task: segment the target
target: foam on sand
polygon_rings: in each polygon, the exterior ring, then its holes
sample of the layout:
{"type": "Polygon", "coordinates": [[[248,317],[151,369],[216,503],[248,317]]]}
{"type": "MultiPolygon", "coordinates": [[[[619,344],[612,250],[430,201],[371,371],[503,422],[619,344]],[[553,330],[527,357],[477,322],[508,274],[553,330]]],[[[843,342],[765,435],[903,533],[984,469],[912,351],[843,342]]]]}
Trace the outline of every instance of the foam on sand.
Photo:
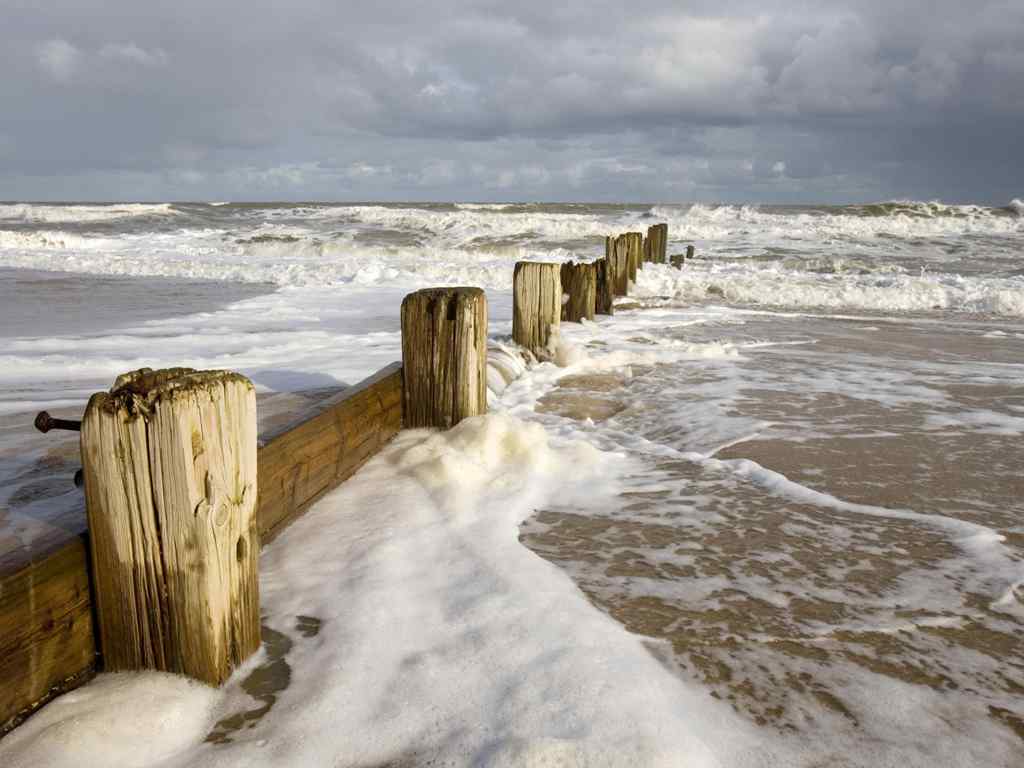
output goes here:
{"type": "Polygon", "coordinates": [[[0,761],[6,766],[247,766],[374,765],[407,760],[416,764],[510,766],[716,766],[726,756],[745,765],[756,755],[754,733],[729,708],[668,674],[638,640],[587,602],[564,573],[518,544],[518,524],[540,506],[610,491],[611,457],[585,443],[552,441],[542,427],[499,414],[466,420],[449,432],[407,431],[349,482],[323,500],[268,548],[261,562],[262,607],[268,627],[291,636],[290,681],[266,716],[222,746],[202,743],[208,731],[238,700],[239,673],[221,692],[151,674],[104,676],[30,720],[0,745],[0,761]],[[306,638],[295,630],[300,617],[316,617],[320,633],[306,638]]]}

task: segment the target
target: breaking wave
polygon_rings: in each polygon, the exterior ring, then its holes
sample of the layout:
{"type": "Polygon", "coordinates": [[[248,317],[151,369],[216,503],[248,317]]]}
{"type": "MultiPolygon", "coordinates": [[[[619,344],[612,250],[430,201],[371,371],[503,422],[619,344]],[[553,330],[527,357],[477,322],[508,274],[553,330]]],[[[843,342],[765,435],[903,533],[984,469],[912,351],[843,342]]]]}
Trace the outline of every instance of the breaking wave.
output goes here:
{"type": "Polygon", "coordinates": [[[1006,210],[973,205],[953,206],[938,203],[895,202],[869,205],[795,210],[728,205],[654,206],[650,212],[653,218],[667,221],[671,233],[701,240],[729,240],[739,235],[781,241],[804,239],[827,240],[872,239],[885,236],[907,238],[940,237],[976,234],[989,235],[1017,234],[1024,232],[1024,218],[1007,214],[1006,210]]]}
{"type": "Polygon", "coordinates": [[[639,273],[638,286],[647,296],[665,296],[688,303],[714,301],[776,308],[845,311],[866,311],[887,313],[924,312],[939,310],[1024,317],[1024,278],[972,277],[941,273],[914,275],[893,273],[837,274],[786,269],[781,265],[774,267],[734,264],[703,269],[687,267],[683,272],[663,267],[649,268],[639,273]]]}
{"type": "Polygon", "coordinates": [[[0,204],[0,220],[34,223],[77,223],[98,222],[147,216],[166,216],[178,214],[172,204],[119,204],[97,205],[74,204],[64,205],[45,205],[24,203],[0,204]]]}

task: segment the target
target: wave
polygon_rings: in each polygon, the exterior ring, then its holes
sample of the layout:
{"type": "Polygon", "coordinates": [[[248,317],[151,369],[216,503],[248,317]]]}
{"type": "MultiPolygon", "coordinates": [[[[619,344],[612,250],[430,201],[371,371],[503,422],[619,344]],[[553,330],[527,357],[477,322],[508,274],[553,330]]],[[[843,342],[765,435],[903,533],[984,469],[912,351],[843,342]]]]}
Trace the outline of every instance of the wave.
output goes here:
{"type": "Polygon", "coordinates": [[[1008,209],[1014,213],[1019,216],[1024,216],[1024,203],[1021,199],[1015,198],[1008,204],[1008,209]]]}
{"type": "Polygon", "coordinates": [[[119,248],[123,241],[119,238],[107,237],[91,237],[58,230],[40,230],[32,231],[0,230],[0,251],[9,250],[94,250],[119,248]]]}
{"type": "Polygon", "coordinates": [[[334,206],[304,209],[281,209],[280,216],[302,218],[316,221],[331,220],[350,225],[372,227],[379,229],[419,232],[434,236],[448,247],[463,247],[475,244],[533,239],[549,241],[576,241],[603,237],[637,224],[635,218],[625,213],[612,218],[597,212],[537,212],[503,211],[493,206],[464,208],[466,203],[453,210],[435,210],[424,208],[371,205],[334,206]]]}
{"type": "Polygon", "coordinates": [[[147,216],[164,216],[175,215],[178,213],[170,203],[156,204],[113,204],[91,205],[80,204],[58,205],[45,205],[25,203],[0,204],[0,220],[10,220],[29,223],[80,223],[106,221],[147,216]]]}
{"type": "Polygon", "coordinates": [[[33,239],[37,247],[0,248],[0,266],[51,271],[138,277],[164,277],[272,284],[284,287],[313,287],[331,284],[378,285],[473,285],[493,290],[511,290],[515,262],[526,259],[564,261],[575,255],[564,248],[539,249],[520,245],[489,249],[475,249],[439,247],[387,247],[358,245],[349,238],[303,237],[259,235],[241,240],[225,238],[222,232],[186,241],[171,239],[164,243],[145,236],[105,241],[101,238],[76,238],[59,232],[60,238],[48,238],[42,233],[12,233],[0,231],[0,247],[5,236],[33,239]]]}
{"type": "Polygon", "coordinates": [[[776,241],[811,240],[819,242],[838,239],[874,240],[880,237],[920,238],[971,235],[1010,235],[1024,233],[1024,217],[1006,215],[1005,210],[973,206],[948,206],[936,203],[896,202],[864,206],[809,210],[763,209],[757,206],[708,205],[676,206],[655,206],[650,211],[652,218],[668,222],[671,240],[733,240],[738,236],[776,241]]]}
{"type": "Polygon", "coordinates": [[[1024,278],[968,277],[950,274],[844,273],[833,274],[787,269],[781,265],[733,265],[704,269],[687,267],[682,272],[664,267],[647,268],[638,274],[639,295],[666,296],[687,302],[722,301],[734,304],[795,309],[888,312],[925,312],[939,310],[1024,317],[1024,278]]]}

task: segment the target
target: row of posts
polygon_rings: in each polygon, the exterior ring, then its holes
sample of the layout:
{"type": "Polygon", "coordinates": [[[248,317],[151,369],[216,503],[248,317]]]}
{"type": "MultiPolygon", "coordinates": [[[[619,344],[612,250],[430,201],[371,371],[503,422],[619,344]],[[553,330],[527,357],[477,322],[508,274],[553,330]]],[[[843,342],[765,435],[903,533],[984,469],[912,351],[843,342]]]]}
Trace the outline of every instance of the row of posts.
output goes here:
{"type": "MultiPolygon", "coordinates": [[[[487,306],[485,293],[479,288],[423,289],[405,297],[401,309],[405,410],[405,427],[450,427],[464,418],[486,413],[486,368],[487,306]]],[[[560,322],[592,321],[597,314],[613,315],[615,297],[626,296],[645,263],[666,264],[667,224],[649,226],[647,233],[631,232],[605,238],[605,257],[589,262],[550,263],[526,261],[515,264],[513,284],[513,341],[537,359],[551,359],[555,355],[560,322]]]]}
{"type": "MultiPolygon", "coordinates": [[[[99,643],[107,670],[155,669],[180,673],[219,686],[243,660],[260,647],[260,614],[258,593],[257,432],[255,392],[251,381],[236,373],[178,368],[155,371],[144,369],[119,377],[111,390],[91,397],[81,424],[81,441],[99,643]]],[[[487,300],[480,288],[444,288],[419,290],[405,297],[401,309],[404,428],[446,428],[487,411],[487,300]]],[[[644,235],[635,231],[606,239],[605,257],[589,263],[516,263],[514,275],[513,340],[540,360],[553,356],[560,322],[579,322],[614,313],[613,298],[626,295],[644,263],[666,264],[667,224],[655,224],[644,235]]]]}

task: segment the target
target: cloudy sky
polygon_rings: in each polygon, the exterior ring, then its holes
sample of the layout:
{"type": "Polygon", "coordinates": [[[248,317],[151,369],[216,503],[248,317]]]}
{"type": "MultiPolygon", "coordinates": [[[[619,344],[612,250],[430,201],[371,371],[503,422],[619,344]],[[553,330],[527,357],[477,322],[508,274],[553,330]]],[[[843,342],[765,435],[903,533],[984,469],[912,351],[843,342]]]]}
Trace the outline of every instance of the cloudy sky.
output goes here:
{"type": "Polygon", "coordinates": [[[888,0],[757,1],[447,0],[332,2],[305,0],[0,0],[0,199],[241,200],[569,200],[833,202],[906,198],[1005,203],[1024,192],[1024,2],[888,0]]]}

